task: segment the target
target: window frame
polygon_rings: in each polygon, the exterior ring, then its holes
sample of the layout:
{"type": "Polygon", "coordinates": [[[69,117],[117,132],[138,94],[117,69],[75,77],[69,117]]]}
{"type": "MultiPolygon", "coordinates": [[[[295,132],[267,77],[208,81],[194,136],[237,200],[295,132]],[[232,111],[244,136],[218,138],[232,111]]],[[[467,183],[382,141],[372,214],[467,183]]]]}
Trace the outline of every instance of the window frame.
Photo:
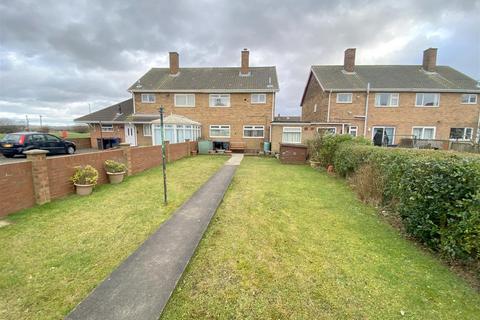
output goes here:
{"type": "Polygon", "coordinates": [[[321,128],[323,130],[327,130],[332,129],[334,130],[333,135],[337,134],[337,128],[335,127],[317,127],[316,129],[317,133],[320,133],[321,128]]]}
{"type": "Polygon", "coordinates": [[[415,107],[432,108],[438,108],[440,105],[440,101],[441,95],[440,93],[430,92],[417,92],[415,98],[415,107]],[[432,94],[438,96],[437,103],[437,105],[433,105],[431,106],[425,105],[425,100],[424,98],[425,94],[432,94]],[[418,95],[422,94],[422,104],[420,105],[417,104],[418,99],[418,95]]]}
{"type": "Polygon", "coordinates": [[[251,104],[266,104],[267,102],[267,94],[265,93],[252,93],[250,98],[251,104]],[[254,102],[253,97],[254,96],[263,96],[264,98],[264,100],[260,102],[254,102]]]}
{"type": "Polygon", "coordinates": [[[474,136],[474,128],[472,127],[458,127],[454,128],[450,128],[449,136],[449,140],[452,141],[469,141],[473,140],[474,136]],[[454,129],[463,129],[463,135],[461,139],[453,138],[451,138],[451,130],[454,129]],[[466,133],[467,129],[469,129],[471,130],[471,134],[470,138],[466,138],[466,133]]]}
{"type": "Polygon", "coordinates": [[[393,137],[392,141],[389,141],[389,144],[386,146],[393,145],[396,139],[396,127],[392,126],[388,126],[376,125],[377,126],[372,126],[371,131],[371,139],[373,140],[375,133],[375,129],[380,129],[380,128],[384,130],[384,132],[387,128],[389,129],[393,129],[393,137]]]}
{"type": "Polygon", "coordinates": [[[301,144],[302,138],[302,134],[303,128],[301,127],[283,127],[282,130],[282,143],[293,144],[301,144]],[[299,142],[285,142],[284,139],[284,134],[286,133],[299,133],[299,142]],[[291,130],[293,131],[288,131],[286,130],[291,130]],[[291,129],[296,129],[294,130],[291,129]]]}
{"type": "Polygon", "coordinates": [[[349,126],[348,128],[349,130],[348,134],[353,135],[351,136],[356,137],[358,136],[358,126],[349,126]],[[355,132],[355,135],[350,134],[352,133],[351,132],[354,127],[355,129],[354,128],[355,132]]]}
{"type": "Polygon", "coordinates": [[[473,105],[478,103],[478,95],[476,94],[466,93],[461,95],[461,104],[473,105]],[[463,102],[463,98],[464,96],[468,96],[467,102],[463,102]],[[470,102],[470,98],[473,97],[475,97],[475,102],[470,102]]]}
{"type": "Polygon", "coordinates": [[[250,139],[250,138],[257,139],[259,138],[262,139],[265,137],[265,126],[261,125],[244,125],[243,128],[243,138],[250,139]],[[245,136],[245,132],[246,130],[253,131],[257,131],[261,130],[258,128],[261,128],[262,132],[262,136],[245,136]],[[246,129],[246,127],[251,127],[251,129],[246,129]]]}
{"type": "MultiPolygon", "coordinates": [[[[182,94],[174,94],[174,107],[187,108],[194,108],[196,104],[195,94],[190,93],[186,94],[184,93],[180,93],[182,94]],[[186,105],[177,104],[177,97],[180,97],[178,96],[183,96],[187,97],[188,96],[192,96],[193,98],[193,104],[191,105],[186,104],[186,105]]],[[[188,102],[188,98],[186,98],[186,102],[188,102]]]]}
{"type": "Polygon", "coordinates": [[[346,104],[353,103],[353,93],[345,92],[338,92],[336,95],[336,103],[341,104],[346,104]],[[340,95],[349,95],[350,99],[349,101],[340,101],[339,99],[340,95]]]}
{"type": "Polygon", "coordinates": [[[436,127],[434,126],[412,126],[412,137],[413,135],[416,139],[423,140],[436,140],[436,127]],[[425,139],[424,137],[424,133],[425,129],[433,129],[433,138],[431,139],[425,139]],[[422,137],[415,137],[414,132],[415,129],[422,129],[422,137]]]}
{"type": "Polygon", "coordinates": [[[231,136],[231,126],[229,125],[210,125],[209,128],[209,137],[212,138],[230,138],[231,136]],[[219,127],[215,129],[219,130],[226,129],[221,127],[228,127],[228,136],[219,136],[213,135],[211,134],[212,130],[212,127],[219,127]]]}
{"type": "Polygon", "coordinates": [[[374,106],[380,108],[392,108],[399,107],[399,101],[400,97],[399,93],[391,92],[378,92],[380,93],[376,93],[375,96],[374,106]],[[382,105],[377,103],[377,97],[380,97],[380,95],[385,95],[388,94],[389,96],[387,105],[382,105]],[[393,96],[396,96],[396,104],[392,104],[393,96]]]}
{"type": "Polygon", "coordinates": [[[152,135],[152,130],[153,132],[151,124],[143,124],[143,136],[147,137],[151,137],[152,135]],[[151,133],[146,132],[146,128],[149,128],[150,132],[151,133]]]}
{"type": "Polygon", "coordinates": [[[142,93],[141,96],[141,103],[155,103],[156,101],[156,97],[155,93],[142,93]],[[144,97],[153,97],[153,100],[148,99],[144,99],[144,97]]]}
{"type": "Polygon", "coordinates": [[[209,94],[209,107],[216,108],[226,108],[231,107],[231,95],[229,94],[209,94]],[[215,96],[228,96],[228,104],[225,106],[220,106],[212,105],[212,97],[215,96]]]}
{"type": "Polygon", "coordinates": [[[101,133],[102,132],[114,132],[114,129],[113,124],[100,124],[101,133]],[[105,130],[104,128],[110,128],[109,130],[105,130]]]}

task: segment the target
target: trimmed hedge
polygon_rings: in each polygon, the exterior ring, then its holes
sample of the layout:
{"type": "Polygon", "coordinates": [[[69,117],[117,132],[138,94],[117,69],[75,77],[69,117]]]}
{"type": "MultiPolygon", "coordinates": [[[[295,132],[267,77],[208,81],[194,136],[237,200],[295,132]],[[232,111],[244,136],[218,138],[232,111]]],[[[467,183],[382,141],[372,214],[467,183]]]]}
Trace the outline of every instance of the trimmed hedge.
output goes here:
{"type": "Polygon", "coordinates": [[[441,151],[383,148],[361,145],[350,142],[339,144],[332,156],[336,172],[343,177],[353,174],[362,167],[367,165],[375,167],[381,176],[384,186],[383,194],[381,199],[382,205],[390,207],[400,215],[408,233],[429,247],[451,258],[480,260],[480,157],[441,151]]]}

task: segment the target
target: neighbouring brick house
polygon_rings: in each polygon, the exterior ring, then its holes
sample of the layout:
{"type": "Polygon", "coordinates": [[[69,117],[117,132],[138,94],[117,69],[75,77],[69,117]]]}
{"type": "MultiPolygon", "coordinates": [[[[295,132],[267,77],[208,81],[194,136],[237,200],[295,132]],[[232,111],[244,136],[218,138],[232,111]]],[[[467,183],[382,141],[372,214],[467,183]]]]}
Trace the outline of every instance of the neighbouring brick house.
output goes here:
{"type": "Polygon", "coordinates": [[[275,67],[250,67],[249,62],[249,51],[245,49],[241,53],[241,67],[219,67],[185,68],[179,66],[179,53],[169,52],[170,68],[152,68],[128,89],[132,95],[131,99],[77,119],[74,121],[88,123],[91,129],[93,146],[97,145],[97,139],[113,136],[134,145],[148,145],[161,143],[158,119],[160,106],[164,107],[166,119],[165,139],[172,143],[181,142],[187,139],[192,140],[205,139],[212,140],[218,148],[236,148],[251,151],[263,149],[263,142],[270,141],[270,126],[275,110],[275,95],[279,90],[277,76],[275,67]]]}
{"type": "Polygon", "coordinates": [[[480,137],[479,125],[480,117],[480,108],[478,102],[479,85],[477,81],[450,67],[436,65],[437,49],[431,48],[424,51],[423,65],[355,65],[355,49],[346,49],[344,59],[344,65],[312,65],[301,102],[302,112],[301,121],[287,121],[279,119],[272,122],[272,150],[277,151],[281,141],[292,143],[303,143],[319,130],[335,133],[347,133],[372,139],[377,132],[383,143],[390,145],[402,143],[402,139],[449,140],[477,141],[480,137]]]}

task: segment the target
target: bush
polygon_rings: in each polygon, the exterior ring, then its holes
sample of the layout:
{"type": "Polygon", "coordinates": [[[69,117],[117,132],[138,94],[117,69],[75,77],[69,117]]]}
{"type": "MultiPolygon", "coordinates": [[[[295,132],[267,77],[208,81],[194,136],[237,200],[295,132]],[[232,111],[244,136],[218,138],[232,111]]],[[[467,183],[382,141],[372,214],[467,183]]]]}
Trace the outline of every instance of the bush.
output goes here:
{"type": "Polygon", "coordinates": [[[90,184],[96,185],[98,180],[98,171],[93,167],[89,165],[85,165],[87,166],[79,166],[75,167],[75,172],[73,176],[72,175],[71,180],[74,184],[85,185],[92,185],[90,184]]]}
{"type": "Polygon", "coordinates": [[[339,145],[345,142],[351,142],[359,144],[369,144],[369,142],[363,138],[355,138],[348,134],[341,135],[323,134],[316,134],[314,138],[307,141],[310,156],[312,160],[320,162],[321,166],[327,167],[334,164],[334,155],[339,145]]]}
{"type": "MultiPolygon", "coordinates": [[[[334,163],[337,173],[342,176],[349,176],[355,173],[355,180],[364,179],[363,184],[367,185],[372,184],[372,173],[367,174],[363,171],[366,166],[378,171],[376,174],[383,185],[383,192],[380,196],[382,205],[391,207],[399,214],[408,233],[429,247],[451,258],[470,259],[480,260],[480,157],[471,157],[443,151],[416,150],[381,148],[357,145],[350,143],[344,143],[337,148],[334,157],[334,163]]],[[[369,194],[361,189],[362,196],[376,198],[378,194],[369,194]]]]}
{"type": "Polygon", "coordinates": [[[124,172],[126,171],[126,167],[125,164],[111,160],[106,160],[104,164],[105,170],[110,173],[119,173],[124,172]]]}

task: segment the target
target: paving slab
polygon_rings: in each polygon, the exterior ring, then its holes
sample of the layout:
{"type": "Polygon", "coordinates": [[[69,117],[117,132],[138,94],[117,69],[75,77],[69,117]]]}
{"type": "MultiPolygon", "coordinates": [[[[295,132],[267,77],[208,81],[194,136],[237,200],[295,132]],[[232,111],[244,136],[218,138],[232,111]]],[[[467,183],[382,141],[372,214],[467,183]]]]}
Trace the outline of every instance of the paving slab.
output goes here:
{"type": "Polygon", "coordinates": [[[234,175],[236,169],[242,158],[232,157],[235,161],[229,162],[220,169],[151,236],[84,300],[68,315],[65,319],[99,319],[106,320],[113,319],[117,320],[128,319],[158,319],[195,250],[218,207],[234,175]]]}

